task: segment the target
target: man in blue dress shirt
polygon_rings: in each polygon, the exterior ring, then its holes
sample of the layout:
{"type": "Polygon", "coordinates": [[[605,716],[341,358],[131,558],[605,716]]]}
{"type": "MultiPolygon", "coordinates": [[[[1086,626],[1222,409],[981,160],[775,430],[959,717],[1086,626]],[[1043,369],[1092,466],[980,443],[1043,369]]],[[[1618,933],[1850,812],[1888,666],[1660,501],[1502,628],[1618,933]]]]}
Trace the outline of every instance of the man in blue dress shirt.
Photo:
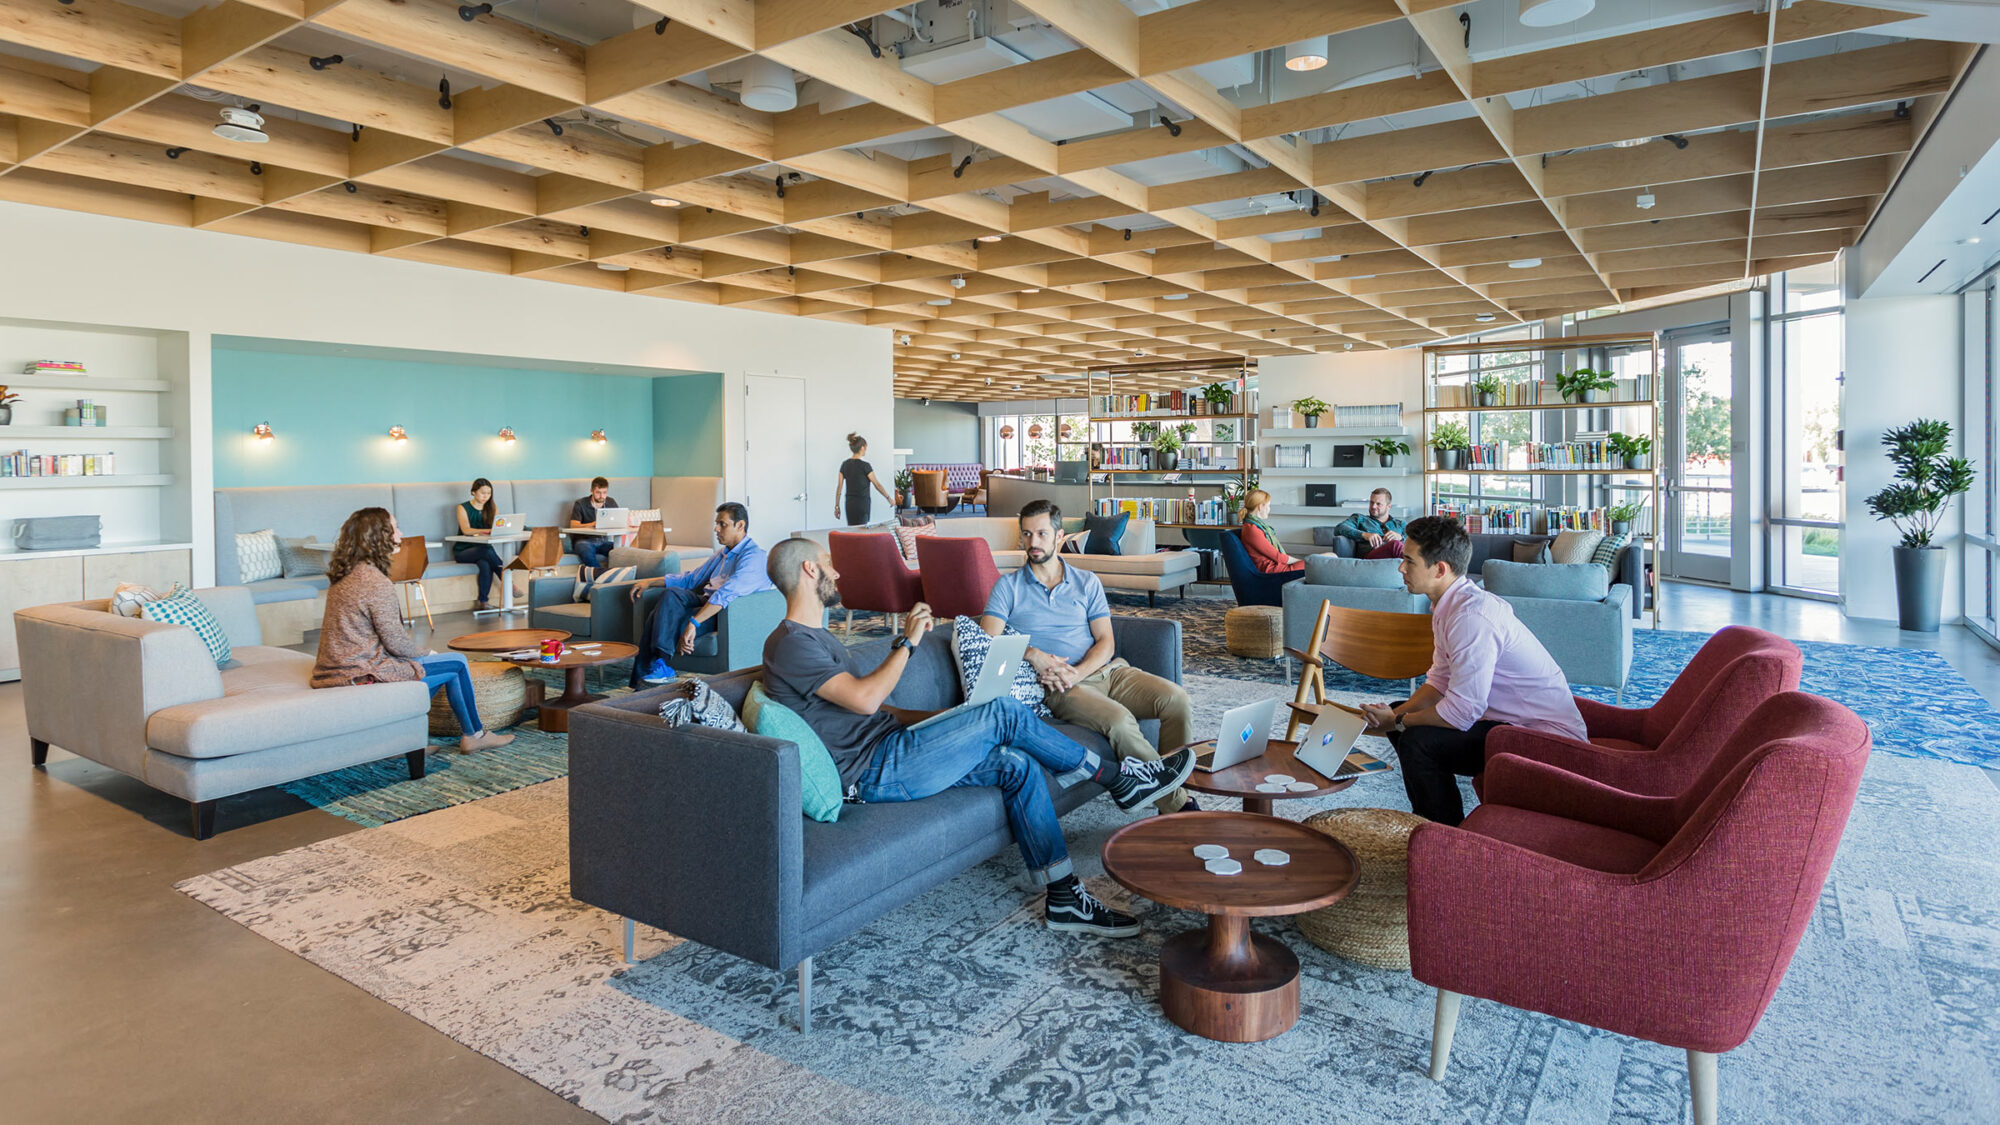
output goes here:
{"type": "Polygon", "coordinates": [[[670,682],[678,675],[667,658],[692,653],[698,636],[716,631],[715,617],[732,601],[747,594],[774,588],[766,573],[766,553],[747,533],[747,509],[738,502],[725,502],[715,510],[714,537],[719,547],[698,570],[634,583],[630,594],[636,603],[645,588],[657,584],[665,588],[640,632],[640,650],[633,662],[632,686],[670,682]]]}

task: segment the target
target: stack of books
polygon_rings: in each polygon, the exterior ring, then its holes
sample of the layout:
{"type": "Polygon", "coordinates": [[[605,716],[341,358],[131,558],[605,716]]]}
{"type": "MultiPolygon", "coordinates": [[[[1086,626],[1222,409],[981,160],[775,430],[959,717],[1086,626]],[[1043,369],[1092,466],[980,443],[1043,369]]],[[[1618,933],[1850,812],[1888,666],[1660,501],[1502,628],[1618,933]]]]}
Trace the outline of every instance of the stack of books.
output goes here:
{"type": "Polygon", "coordinates": [[[1333,407],[1333,426],[1337,428],[1361,427],[1374,428],[1400,426],[1403,408],[1401,403],[1348,406],[1339,404],[1333,407]]]}
{"type": "Polygon", "coordinates": [[[81,361],[67,360],[51,360],[46,359],[27,362],[24,366],[23,373],[30,375],[46,374],[51,375],[82,375],[86,373],[84,365],[81,361]]]}
{"type": "Polygon", "coordinates": [[[1220,497],[1207,500],[1154,498],[1099,498],[1094,503],[1094,514],[1104,516],[1122,513],[1133,519],[1149,519],[1162,524],[1195,524],[1209,526],[1228,526],[1227,511],[1220,497]]]}
{"type": "Polygon", "coordinates": [[[115,455],[111,453],[30,454],[25,450],[19,450],[0,455],[0,478],[55,476],[106,476],[115,474],[115,455]]]}

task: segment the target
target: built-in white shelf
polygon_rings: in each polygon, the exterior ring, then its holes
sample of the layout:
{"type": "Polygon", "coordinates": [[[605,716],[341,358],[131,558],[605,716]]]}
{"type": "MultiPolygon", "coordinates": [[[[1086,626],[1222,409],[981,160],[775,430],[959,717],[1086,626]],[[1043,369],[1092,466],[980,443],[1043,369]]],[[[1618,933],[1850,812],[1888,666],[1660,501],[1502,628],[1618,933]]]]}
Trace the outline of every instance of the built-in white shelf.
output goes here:
{"type": "Polygon", "coordinates": [[[15,424],[0,427],[0,446],[4,446],[9,439],[140,440],[163,440],[173,436],[172,427],[118,426],[40,426],[15,424]]]}
{"type": "Polygon", "coordinates": [[[1390,468],[1370,467],[1272,468],[1257,470],[1264,478],[1279,477],[1297,478],[1320,477],[1398,477],[1411,475],[1411,470],[1406,467],[1399,466],[1390,468]]]}
{"type": "Polygon", "coordinates": [[[158,487],[173,484],[173,476],[165,474],[98,474],[94,475],[66,475],[18,477],[0,477],[0,489],[88,488],[158,487]]]}
{"type": "Polygon", "coordinates": [[[2,384],[14,389],[49,389],[74,390],[87,395],[93,392],[132,392],[163,393],[171,388],[166,380],[150,379],[110,378],[106,377],[14,374],[0,374],[2,384]]]}
{"type": "Polygon", "coordinates": [[[134,554],[178,550],[192,550],[192,542],[170,542],[148,541],[127,543],[107,543],[95,548],[86,548],[47,550],[0,550],[0,560],[21,559],[35,559],[134,554]]]}
{"type": "Polygon", "coordinates": [[[1283,437],[1294,438],[1298,437],[1336,439],[1394,436],[1408,437],[1409,431],[1407,427],[1395,426],[1333,428],[1329,427],[1265,427],[1260,430],[1260,436],[1266,438],[1283,437]]]}

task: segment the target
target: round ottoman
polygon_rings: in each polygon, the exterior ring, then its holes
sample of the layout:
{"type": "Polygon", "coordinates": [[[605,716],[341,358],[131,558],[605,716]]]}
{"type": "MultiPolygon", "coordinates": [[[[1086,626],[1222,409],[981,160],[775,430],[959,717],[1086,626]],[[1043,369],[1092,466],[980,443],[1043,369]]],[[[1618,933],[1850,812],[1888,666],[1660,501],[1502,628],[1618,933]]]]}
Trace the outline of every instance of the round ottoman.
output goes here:
{"type": "Polygon", "coordinates": [[[1302,822],[1342,842],[1356,855],[1361,869],[1355,887],[1345,898],[1331,906],[1297,916],[1298,929],[1314,944],[1349,961],[1383,969],[1408,970],[1410,966],[1407,915],[1407,849],[1409,834],[1425,820],[1411,812],[1371,808],[1344,808],[1314,814],[1302,822]]]}
{"type": "MultiPolygon", "coordinates": [[[[477,713],[488,729],[496,730],[510,726],[519,721],[529,704],[526,678],[521,668],[499,661],[476,661],[469,664],[477,713]]],[[[441,688],[434,694],[429,715],[429,733],[433,736],[459,736],[463,734],[449,704],[445,689],[441,688]]]]}
{"type": "Polygon", "coordinates": [[[1225,647],[1233,655],[1250,658],[1275,658],[1283,654],[1283,614],[1281,608],[1272,606],[1238,606],[1228,610],[1225,616],[1225,647]]]}

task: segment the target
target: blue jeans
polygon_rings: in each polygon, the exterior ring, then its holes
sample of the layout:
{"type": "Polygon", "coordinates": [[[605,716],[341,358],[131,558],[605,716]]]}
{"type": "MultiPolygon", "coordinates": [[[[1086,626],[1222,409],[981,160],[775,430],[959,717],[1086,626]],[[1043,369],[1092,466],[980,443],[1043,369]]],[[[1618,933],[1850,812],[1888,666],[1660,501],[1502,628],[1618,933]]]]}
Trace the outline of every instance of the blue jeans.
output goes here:
{"type": "MultiPolygon", "coordinates": [[[[701,592],[681,587],[663,586],[659,597],[638,632],[638,652],[634,659],[630,684],[636,691],[644,685],[641,677],[654,659],[664,660],[671,667],[678,654],[680,637],[693,614],[707,604],[701,592]]],[[[715,633],[720,615],[696,623],[697,636],[715,633]]]]}
{"type": "Polygon", "coordinates": [[[420,657],[415,661],[424,671],[423,681],[434,693],[439,686],[445,689],[448,701],[464,735],[469,736],[484,732],[484,728],[476,709],[467,657],[459,653],[446,653],[420,657]]]}
{"type": "Polygon", "coordinates": [[[582,566],[595,569],[603,566],[610,553],[618,544],[617,538],[612,536],[573,536],[572,541],[572,550],[582,566]]]}
{"type": "Polygon", "coordinates": [[[1026,706],[1011,698],[1002,698],[921,729],[903,728],[877,742],[870,761],[857,784],[857,795],[863,802],[882,803],[918,800],[952,787],[998,787],[1002,792],[1008,822],[1030,870],[1043,885],[1071,876],[1072,867],[1050,795],[1038,764],[1061,774],[1084,768],[1094,772],[1100,764],[1098,756],[1035,716],[1026,706]]]}

